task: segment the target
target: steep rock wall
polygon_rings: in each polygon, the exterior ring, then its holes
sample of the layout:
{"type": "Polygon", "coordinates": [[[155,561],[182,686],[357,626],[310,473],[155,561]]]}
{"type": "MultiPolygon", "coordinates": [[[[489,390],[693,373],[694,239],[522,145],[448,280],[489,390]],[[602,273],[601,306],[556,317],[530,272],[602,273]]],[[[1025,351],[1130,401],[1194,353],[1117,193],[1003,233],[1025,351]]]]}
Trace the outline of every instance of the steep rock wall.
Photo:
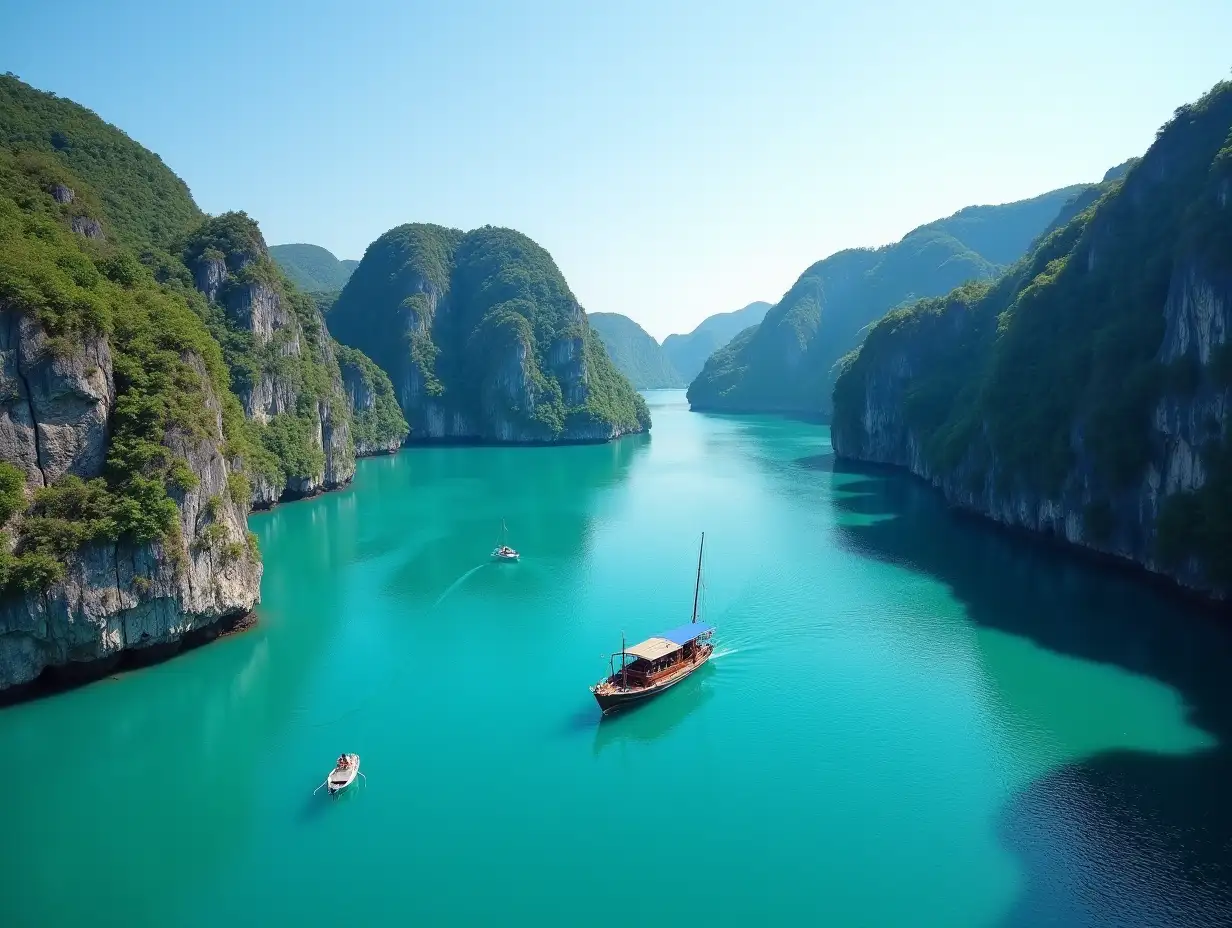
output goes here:
{"type": "Polygon", "coordinates": [[[87,478],[100,474],[105,460],[109,419],[116,397],[110,350],[106,339],[96,335],[87,336],[81,352],[62,357],[49,350],[47,335],[26,315],[0,307],[0,459],[15,464],[26,472],[31,486],[46,486],[68,473],[87,478]]]}
{"type": "Polygon", "coordinates": [[[341,375],[352,415],[354,444],[357,457],[394,453],[406,439],[409,429],[400,411],[389,379],[372,361],[353,349],[337,345],[341,375]]]}
{"type": "MultiPolygon", "coordinates": [[[[228,495],[228,465],[222,454],[222,419],[218,398],[209,392],[206,406],[215,423],[211,434],[200,438],[171,431],[164,438],[172,453],[183,458],[196,479],[193,489],[172,492],[180,514],[180,540],[176,545],[115,543],[92,544],[68,558],[66,576],[47,590],[0,599],[0,691],[34,681],[49,667],[63,673],[96,674],[131,652],[164,653],[195,637],[207,637],[249,613],[259,598],[261,563],[246,534],[247,501],[235,502],[228,495]]],[[[29,379],[28,408],[34,410],[33,433],[46,433],[39,411],[50,411],[62,440],[57,447],[76,449],[75,457],[50,456],[59,472],[91,477],[100,472],[106,443],[97,423],[97,410],[115,395],[103,388],[113,383],[106,340],[92,338],[82,352],[52,362],[42,357],[46,375],[29,379]],[[66,419],[65,409],[76,409],[76,419],[66,419]],[[64,404],[65,383],[74,403],[64,404]]],[[[0,331],[18,332],[17,355],[46,336],[24,317],[14,326],[9,312],[0,331]]],[[[33,464],[33,456],[5,458],[33,464]]],[[[203,366],[197,362],[203,381],[209,382],[203,366]]]]}
{"type": "Polygon", "coordinates": [[[279,481],[260,473],[252,481],[252,506],[263,509],[282,499],[300,498],[347,485],[355,474],[355,451],[351,435],[351,418],[339,369],[324,320],[315,303],[303,295],[288,291],[289,285],[278,274],[255,222],[238,212],[211,219],[190,243],[186,255],[197,290],[212,304],[222,308],[226,326],[252,340],[243,360],[244,375],[232,381],[247,417],[265,427],[279,417],[295,418],[299,433],[320,455],[320,467],[293,466],[279,481]]]}
{"type": "MultiPolygon", "coordinates": [[[[929,450],[931,436],[912,424],[909,413],[918,385],[947,363],[942,352],[968,338],[978,319],[965,304],[957,301],[937,314],[923,314],[911,336],[879,341],[875,351],[862,350],[852,366],[852,382],[836,388],[835,408],[844,407],[832,425],[834,451],[842,457],[904,468],[938,488],[950,503],[1003,524],[1051,537],[1135,564],[1212,598],[1225,599],[1232,590],[1198,556],[1164,557],[1159,526],[1170,500],[1202,492],[1210,483],[1231,427],[1232,383],[1228,369],[1232,320],[1232,274],[1183,249],[1173,262],[1161,311],[1163,336],[1153,362],[1160,372],[1184,372],[1185,386],[1160,389],[1150,408],[1145,465],[1127,485],[1109,492],[1089,443],[1091,423],[1080,418],[1070,424],[1068,441],[1071,463],[1058,490],[1046,493],[1031,489],[1005,466],[989,440],[990,423],[978,422],[958,462],[942,463],[929,450]]],[[[1101,241],[1118,230],[1100,226],[1097,216],[1076,257],[1089,274],[1100,263],[1101,241]]],[[[1125,191],[1126,197],[1146,197],[1147,176],[1125,191]]],[[[1232,228],[1232,214],[1223,220],[1232,228]]],[[[1217,202],[1227,211],[1226,198],[1217,202]]],[[[1203,505],[1222,507],[1223,501],[1203,505]]]]}

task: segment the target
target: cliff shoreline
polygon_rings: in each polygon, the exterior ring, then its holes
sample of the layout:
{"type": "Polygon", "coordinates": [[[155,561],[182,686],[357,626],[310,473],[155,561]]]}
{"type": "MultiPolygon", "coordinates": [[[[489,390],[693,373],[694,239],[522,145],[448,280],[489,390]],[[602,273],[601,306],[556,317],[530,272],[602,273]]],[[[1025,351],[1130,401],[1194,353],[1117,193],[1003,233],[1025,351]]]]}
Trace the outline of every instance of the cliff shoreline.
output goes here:
{"type": "Polygon", "coordinates": [[[652,432],[648,429],[638,429],[619,432],[609,437],[544,439],[540,440],[527,439],[503,440],[474,436],[431,436],[420,438],[409,438],[399,450],[410,449],[421,447],[478,447],[549,448],[567,446],[603,445],[633,438],[644,437],[648,439],[652,432]]]}
{"type": "Polygon", "coordinates": [[[1134,559],[1072,541],[1053,530],[1036,530],[1020,524],[1000,521],[981,511],[954,501],[930,479],[904,466],[862,459],[835,452],[834,461],[857,473],[906,479],[925,487],[943,502],[947,514],[982,531],[992,531],[1026,544],[1049,550],[1067,558],[1079,561],[1088,567],[1144,584],[1213,618],[1224,620],[1232,619],[1232,600],[1213,598],[1204,590],[1186,585],[1170,574],[1153,570],[1134,559]]]}
{"type": "Polygon", "coordinates": [[[113,654],[90,661],[47,666],[34,680],[0,689],[0,709],[60,694],[120,674],[169,661],[187,652],[220,639],[248,631],[258,625],[258,616],[255,609],[216,619],[213,623],[190,630],[178,639],[140,648],[126,648],[113,654]]]}

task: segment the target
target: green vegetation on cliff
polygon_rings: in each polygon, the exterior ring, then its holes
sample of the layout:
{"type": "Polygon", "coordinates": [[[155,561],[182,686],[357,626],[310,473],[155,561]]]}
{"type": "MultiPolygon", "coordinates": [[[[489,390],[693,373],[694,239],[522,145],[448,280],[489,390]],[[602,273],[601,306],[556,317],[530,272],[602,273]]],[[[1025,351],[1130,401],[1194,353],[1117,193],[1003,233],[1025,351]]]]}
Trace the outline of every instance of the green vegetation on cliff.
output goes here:
{"type": "Polygon", "coordinates": [[[614,313],[588,313],[587,318],[591,326],[601,339],[608,354],[618,370],[639,390],[683,387],[685,383],[655,340],[633,320],[623,315],[614,313]]]}
{"type": "MultiPolygon", "coordinates": [[[[116,395],[104,477],[85,482],[71,475],[37,492],[18,523],[15,550],[0,542],[0,578],[4,585],[33,590],[61,577],[64,557],[85,543],[126,537],[139,542],[160,540],[177,549],[179,525],[172,492],[186,488],[196,479],[184,460],[175,456],[166,442],[168,434],[208,437],[217,426],[207,399],[211,393],[221,404],[224,434],[238,459],[249,450],[242,411],[227,387],[227,374],[219,347],[183,297],[161,285],[128,250],[109,241],[76,234],[68,228],[81,203],[98,202],[81,180],[72,176],[62,164],[36,152],[14,155],[0,150],[0,304],[6,313],[20,313],[36,320],[49,337],[50,352],[68,355],[91,336],[105,336],[111,346],[116,395]],[[65,182],[80,194],[71,205],[59,203],[49,191],[65,182]]],[[[25,474],[7,464],[0,474],[0,495],[7,515],[22,511],[21,487],[25,474]]]]}
{"type": "Polygon", "coordinates": [[[391,382],[385,373],[378,365],[357,349],[335,342],[334,351],[341,369],[346,388],[351,395],[354,412],[352,435],[357,449],[371,450],[395,447],[404,441],[409,431],[409,427],[398,404],[391,382]],[[371,400],[370,405],[361,402],[358,395],[361,391],[371,400]]]}
{"type": "Polygon", "coordinates": [[[813,265],[802,275],[753,332],[715,353],[689,388],[689,402],[697,408],[823,414],[829,412],[835,363],[858,344],[864,328],[898,304],[914,299],[941,295],[969,280],[992,280],[1006,263],[1020,257],[1032,240],[1047,228],[1064,204],[1084,187],[1070,187],[1024,201],[997,206],[972,207],[912,231],[899,242],[882,248],[845,250],[813,265]]]}
{"type": "Polygon", "coordinates": [[[183,263],[194,274],[196,290],[206,286],[211,264],[223,278],[208,300],[195,302],[224,352],[234,391],[246,402],[253,417],[270,419],[267,423],[252,426],[270,457],[259,462],[262,475],[279,488],[294,480],[318,480],[325,474],[326,454],[320,438],[323,408],[339,422],[350,422],[350,415],[342,396],[340,374],[317,302],[291,284],[271,257],[256,222],[242,212],[232,212],[209,218],[187,237],[182,248],[183,263]]]}
{"type": "Polygon", "coordinates": [[[715,352],[724,347],[743,331],[760,323],[772,306],[768,302],[757,301],[735,311],[717,314],[707,317],[689,334],[670,334],[663,342],[662,348],[665,355],[686,383],[691,383],[702,370],[706,362],[715,352]]]}
{"type": "Polygon", "coordinates": [[[167,246],[203,219],[186,186],[158,157],[89,110],[69,100],[34,89],[11,74],[0,75],[0,148],[55,154],[63,166],[95,193],[101,206],[100,216],[109,231],[121,242],[138,252],[152,246],[167,246]]]}
{"type": "MultiPolygon", "coordinates": [[[[51,452],[70,472],[44,487],[47,444],[40,449],[41,427],[33,426],[34,402],[9,409],[7,442],[14,456],[0,465],[0,590],[42,588],[63,576],[69,555],[85,544],[120,540],[163,543],[163,556],[179,566],[187,545],[206,538],[182,539],[179,501],[199,480],[185,457],[216,445],[231,467],[226,492],[245,512],[255,485],[269,503],[286,479],[319,472],[326,457],[344,481],[347,477],[350,414],[330,339],[315,301],[289,284],[269,257],[255,223],[240,213],[205,219],[184,185],[158,158],[88,110],[6,76],[0,78],[0,303],[12,352],[1,388],[6,408],[25,392],[53,389],[26,376],[18,366],[54,364],[103,393],[89,409],[96,418],[72,427],[51,452]],[[269,412],[264,423],[247,418],[238,394],[269,412]],[[212,282],[200,272],[204,262],[224,271],[212,282]],[[90,459],[75,457],[75,442],[90,446],[90,459]]],[[[389,434],[388,392],[364,420],[376,435],[389,434]]]]}
{"type": "MultiPolygon", "coordinates": [[[[834,391],[834,431],[845,443],[868,441],[862,419],[867,403],[891,369],[912,372],[898,415],[920,444],[932,473],[961,473],[973,486],[991,475],[1002,492],[1020,491],[1052,499],[1077,493],[1094,542],[1137,526],[1137,503],[1147,470],[1169,460],[1179,436],[1201,456],[1206,478],[1198,491],[1164,493],[1157,526],[1136,527],[1132,531],[1158,531],[1156,556],[1171,564],[1194,557],[1204,564],[1207,577],[1229,587],[1232,579],[1232,461],[1227,436],[1228,349],[1215,343],[1203,357],[1200,314],[1192,310],[1189,288],[1227,280],[1232,268],[1232,84],[1224,83],[1195,104],[1180,108],[1145,156],[1077,204],[1078,211],[992,286],[971,287],[891,313],[873,327],[860,350],[847,359],[834,391]]],[[[1232,291],[1225,289],[1202,312],[1217,312],[1232,291]]]]}
{"type": "Polygon", "coordinates": [[[341,261],[325,248],[311,244],[297,243],[269,246],[269,255],[279,266],[289,280],[302,290],[309,292],[320,291],[340,291],[357,265],[357,261],[341,261]]]}
{"type": "Polygon", "coordinates": [[[389,374],[415,438],[476,438],[510,441],[549,441],[606,437],[615,432],[648,428],[650,418],[644,402],[614,367],[549,253],[525,236],[508,229],[485,227],[467,233],[426,224],[409,224],[392,229],[373,243],[329,313],[329,324],[338,340],[363,350],[389,374]]]}

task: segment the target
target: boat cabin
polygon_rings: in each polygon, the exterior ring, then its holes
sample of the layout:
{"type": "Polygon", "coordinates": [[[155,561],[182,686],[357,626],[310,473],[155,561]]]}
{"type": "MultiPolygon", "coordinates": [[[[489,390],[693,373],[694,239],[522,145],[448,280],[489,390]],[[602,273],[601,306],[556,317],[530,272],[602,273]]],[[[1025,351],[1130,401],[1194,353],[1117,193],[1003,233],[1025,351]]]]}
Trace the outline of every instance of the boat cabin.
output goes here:
{"type": "Polygon", "coordinates": [[[708,640],[713,629],[709,624],[695,622],[676,628],[614,653],[610,681],[624,688],[641,688],[652,686],[686,666],[696,663],[705,650],[707,657],[710,647],[708,640]],[[621,665],[614,664],[618,657],[621,665]]]}

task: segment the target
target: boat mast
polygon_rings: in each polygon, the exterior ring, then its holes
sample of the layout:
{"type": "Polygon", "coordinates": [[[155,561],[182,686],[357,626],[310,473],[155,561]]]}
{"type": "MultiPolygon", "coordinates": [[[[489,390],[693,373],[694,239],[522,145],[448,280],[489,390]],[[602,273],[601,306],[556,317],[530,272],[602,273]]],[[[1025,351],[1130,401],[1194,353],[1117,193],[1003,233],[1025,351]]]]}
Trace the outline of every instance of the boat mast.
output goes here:
{"type": "Polygon", "coordinates": [[[692,623],[696,623],[697,619],[698,599],[700,588],[700,582],[702,563],[702,554],[704,547],[704,531],[701,537],[701,542],[699,546],[699,555],[696,580],[695,585],[695,593],[693,607],[692,623]]]}
{"type": "Polygon", "coordinates": [[[625,650],[625,637],[622,630],[622,689],[627,688],[627,664],[625,650]]]}

